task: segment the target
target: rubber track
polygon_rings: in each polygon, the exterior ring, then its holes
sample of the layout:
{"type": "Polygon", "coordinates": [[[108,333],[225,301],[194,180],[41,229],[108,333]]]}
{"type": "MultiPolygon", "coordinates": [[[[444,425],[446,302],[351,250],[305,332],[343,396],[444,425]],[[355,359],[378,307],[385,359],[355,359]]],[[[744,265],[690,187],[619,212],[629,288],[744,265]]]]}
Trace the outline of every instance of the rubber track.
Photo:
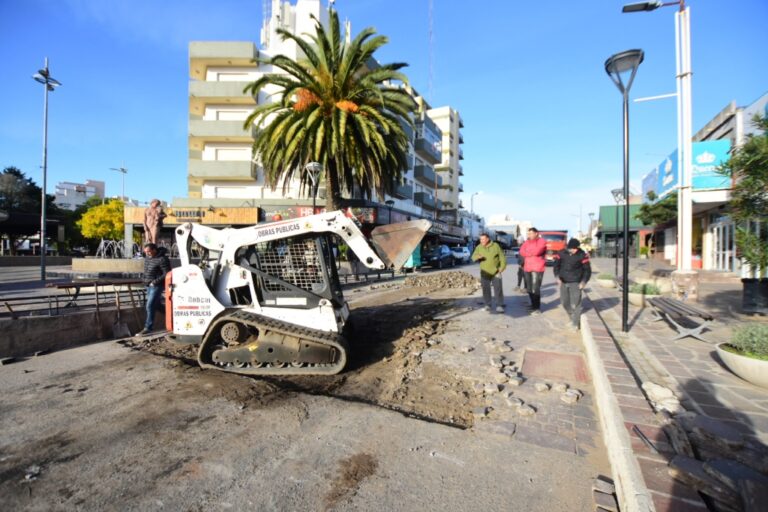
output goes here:
{"type": "Polygon", "coordinates": [[[347,343],[343,336],[337,333],[307,328],[242,310],[238,310],[233,312],[224,314],[211,324],[205,337],[201,343],[198,355],[198,362],[201,367],[245,375],[330,375],[337,374],[344,369],[347,359],[347,343]],[[203,355],[206,351],[206,346],[213,342],[210,334],[217,331],[216,325],[231,321],[235,321],[257,329],[259,333],[274,332],[334,347],[339,352],[339,357],[336,363],[324,365],[309,365],[298,367],[289,365],[283,368],[272,366],[241,368],[233,367],[223,367],[212,363],[203,361],[203,355]]]}

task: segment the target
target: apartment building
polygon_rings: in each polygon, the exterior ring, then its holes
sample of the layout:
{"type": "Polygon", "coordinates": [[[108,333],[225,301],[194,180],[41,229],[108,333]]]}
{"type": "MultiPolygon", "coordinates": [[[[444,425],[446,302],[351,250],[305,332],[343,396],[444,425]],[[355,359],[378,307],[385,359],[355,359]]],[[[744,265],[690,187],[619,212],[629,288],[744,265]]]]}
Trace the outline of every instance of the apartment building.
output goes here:
{"type": "Polygon", "coordinates": [[[55,189],[55,196],[54,203],[58,206],[62,208],[74,211],[79,206],[85,203],[89,198],[94,197],[105,198],[105,182],[94,180],[86,180],[86,183],[62,182],[57,183],[55,189]]]}
{"type": "MultiPolygon", "coordinates": [[[[299,57],[299,50],[293,42],[281,40],[277,33],[278,28],[301,34],[314,32],[313,15],[323,22],[327,21],[327,11],[320,0],[298,0],[295,4],[282,0],[272,0],[266,7],[259,48],[252,42],[196,41],[189,44],[190,83],[189,99],[188,197],[174,199],[170,207],[187,211],[198,209],[201,217],[216,208],[256,208],[260,220],[284,219],[312,214],[311,190],[300,188],[298,180],[273,190],[265,182],[263,170],[252,156],[253,130],[243,128],[243,123],[258,104],[275,100],[269,96],[276,91],[262,91],[257,98],[243,92],[244,88],[263,74],[276,71],[254,60],[280,54],[295,58],[299,57]]],[[[449,112],[446,125],[450,126],[451,116],[460,122],[458,113],[448,107],[433,110],[416,91],[409,89],[419,107],[413,119],[414,128],[404,125],[410,138],[409,151],[411,164],[404,174],[402,183],[389,196],[366,199],[360,190],[349,191],[346,198],[350,215],[356,216],[363,224],[375,225],[411,219],[426,218],[434,220],[436,237],[458,242],[467,236],[452,216],[449,224],[440,213],[443,208],[458,209],[458,164],[453,164],[455,177],[447,173],[436,173],[435,167],[444,161],[440,148],[444,140],[453,140],[458,148],[460,134],[457,127],[454,134],[446,137],[429,112],[449,112]],[[446,196],[443,175],[456,182],[446,196]]],[[[321,184],[317,196],[318,210],[324,206],[325,191],[321,184]]]]}
{"type": "Polygon", "coordinates": [[[440,219],[450,224],[459,224],[460,217],[458,213],[461,206],[459,195],[463,190],[463,185],[460,179],[463,174],[463,169],[461,163],[464,157],[462,148],[463,136],[460,130],[464,126],[461,117],[457,111],[449,106],[430,109],[427,114],[442,131],[441,152],[441,160],[434,166],[442,182],[437,191],[437,198],[441,204],[440,219]]]}

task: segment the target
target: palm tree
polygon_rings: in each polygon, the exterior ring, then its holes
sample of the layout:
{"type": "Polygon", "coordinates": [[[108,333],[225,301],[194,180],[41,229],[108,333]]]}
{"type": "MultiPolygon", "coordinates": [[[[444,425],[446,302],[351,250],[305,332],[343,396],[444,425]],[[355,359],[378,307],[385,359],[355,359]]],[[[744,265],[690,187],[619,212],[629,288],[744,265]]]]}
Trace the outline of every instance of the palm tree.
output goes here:
{"type": "Polygon", "coordinates": [[[259,105],[244,123],[246,128],[254,125],[260,128],[255,137],[253,152],[264,168],[266,182],[274,189],[282,179],[284,191],[298,174],[302,188],[309,185],[308,175],[303,171],[306,164],[312,161],[322,163],[327,193],[326,208],[331,211],[340,208],[341,191],[351,191],[356,184],[366,197],[391,191],[408,167],[408,139],[403,124],[412,125],[410,114],[414,111],[415,103],[403,86],[408,78],[398,70],[408,65],[404,63],[374,65],[373,53],[389,41],[385,36],[375,34],[373,28],[366,28],[348,43],[343,40],[337,13],[331,9],[328,30],[313,16],[316,26],[314,35],[309,35],[308,40],[281,29],[277,33],[284,39],[294,41],[306,57],[296,61],[282,54],[258,61],[283,71],[264,75],[244,89],[255,96],[261,91],[278,89],[278,101],[259,105]]]}

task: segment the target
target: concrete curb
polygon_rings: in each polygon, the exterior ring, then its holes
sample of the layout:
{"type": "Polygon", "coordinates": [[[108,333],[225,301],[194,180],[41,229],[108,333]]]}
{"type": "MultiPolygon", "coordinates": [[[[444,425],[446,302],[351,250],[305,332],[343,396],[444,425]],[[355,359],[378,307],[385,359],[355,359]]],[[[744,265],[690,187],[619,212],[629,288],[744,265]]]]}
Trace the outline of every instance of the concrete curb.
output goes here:
{"type": "Polygon", "coordinates": [[[613,475],[620,509],[624,512],[655,512],[655,507],[632,448],[630,438],[624,425],[623,417],[598,351],[586,314],[581,315],[581,332],[587,358],[587,363],[592,377],[595,394],[595,400],[613,475]]]}

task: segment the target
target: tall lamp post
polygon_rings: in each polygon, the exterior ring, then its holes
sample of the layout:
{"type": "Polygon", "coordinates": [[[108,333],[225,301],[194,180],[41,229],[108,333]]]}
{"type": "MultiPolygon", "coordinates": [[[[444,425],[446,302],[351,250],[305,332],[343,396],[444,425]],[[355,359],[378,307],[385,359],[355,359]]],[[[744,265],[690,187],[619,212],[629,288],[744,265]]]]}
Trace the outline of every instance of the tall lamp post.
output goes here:
{"type": "Polygon", "coordinates": [[[628,332],[628,283],[629,263],[628,259],[629,217],[629,93],[638,68],[644,58],[644,52],[639,49],[633,49],[616,54],[608,58],[605,62],[605,68],[606,72],[622,94],[623,98],[623,170],[624,182],[623,191],[624,195],[623,226],[623,264],[622,287],[622,332],[628,332]],[[626,85],[623,79],[628,74],[626,85]]]}
{"type": "Polygon", "coordinates": [[[473,205],[474,197],[483,193],[482,191],[478,191],[471,194],[470,199],[470,213],[473,214],[474,214],[474,210],[473,205]]]}
{"type": "Polygon", "coordinates": [[[677,282],[689,283],[682,288],[689,294],[695,296],[697,273],[692,269],[692,117],[691,82],[692,75],[691,66],[690,11],[683,0],[672,1],[666,3],[656,0],[623,5],[622,12],[626,13],[652,11],[661,7],[679,6],[675,18],[675,31],[678,138],[678,168],[681,172],[678,194],[678,226],[677,269],[673,274],[673,283],[677,287],[677,282]]]}
{"type": "Polygon", "coordinates": [[[323,165],[318,162],[308,162],[304,168],[308,175],[312,183],[312,214],[315,215],[316,205],[316,198],[318,187],[318,180],[319,176],[323,169],[323,165]]]}
{"type": "Polygon", "coordinates": [[[47,179],[47,144],[48,122],[48,93],[62,84],[49,75],[48,60],[46,56],[44,68],[39,70],[33,77],[34,80],[44,85],[44,118],[43,141],[42,172],[43,179],[41,197],[41,217],[40,240],[41,260],[40,264],[41,276],[42,281],[46,281],[46,201],[47,179]]]}
{"type": "Polygon", "coordinates": [[[122,180],[121,199],[124,203],[125,201],[125,176],[127,173],[128,169],[124,167],[124,163],[121,167],[117,168],[111,168],[109,169],[118,172],[122,174],[122,180]]]}
{"type": "Polygon", "coordinates": [[[618,239],[619,227],[619,206],[624,198],[624,190],[620,188],[610,190],[616,203],[615,214],[615,222],[614,226],[615,230],[614,248],[615,270],[615,276],[618,280],[618,264],[619,244],[618,239]]]}
{"type": "Polygon", "coordinates": [[[590,219],[588,227],[588,231],[589,245],[593,247],[593,225],[595,212],[589,212],[588,215],[589,219],[590,219]]]}

